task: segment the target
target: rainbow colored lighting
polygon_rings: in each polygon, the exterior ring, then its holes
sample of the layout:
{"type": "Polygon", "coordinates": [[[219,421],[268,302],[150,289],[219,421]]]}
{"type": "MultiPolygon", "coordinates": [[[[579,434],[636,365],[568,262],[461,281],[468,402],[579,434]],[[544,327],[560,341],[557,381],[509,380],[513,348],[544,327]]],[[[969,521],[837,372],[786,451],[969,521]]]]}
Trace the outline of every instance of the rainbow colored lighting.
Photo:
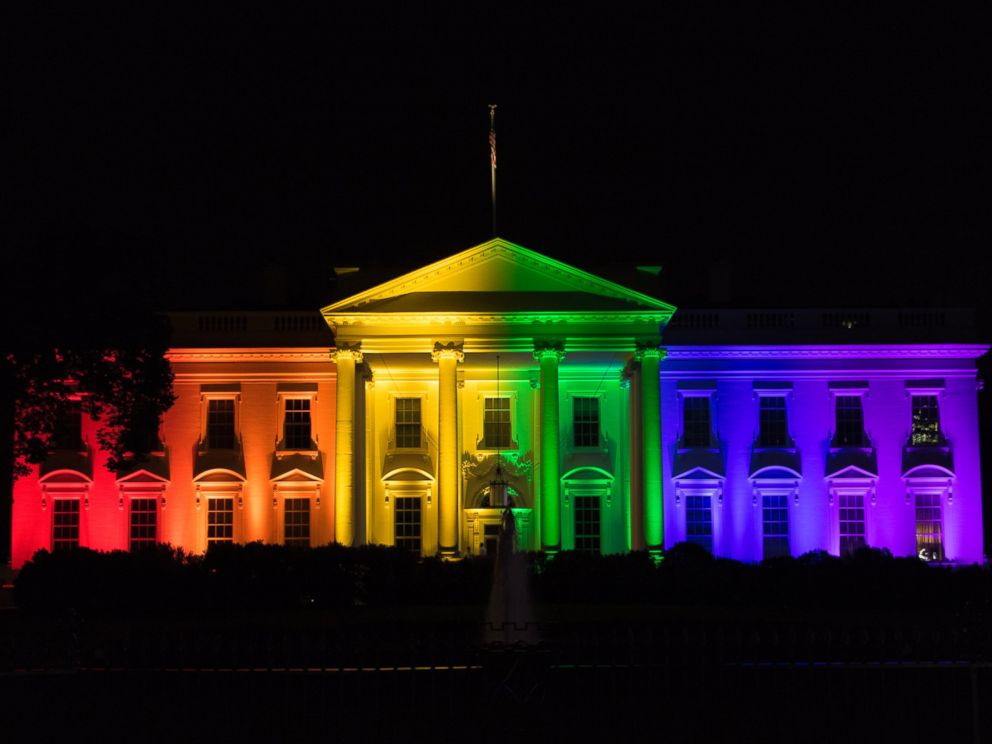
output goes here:
{"type": "Polygon", "coordinates": [[[492,486],[499,461],[515,513],[519,548],[535,550],[659,551],[689,538],[726,557],[756,562],[777,550],[842,552],[858,542],[913,556],[939,538],[939,554],[948,561],[971,562],[983,559],[975,360],[989,347],[963,344],[815,345],[794,337],[763,345],[679,345],[665,339],[675,307],[503,240],[495,239],[326,307],[321,312],[334,335],[335,347],[268,344],[172,348],[176,401],[163,423],[164,450],[132,474],[113,475],[95,443],[97,423],[83,420],[83,442],[76,451],[58,451],[14,488],[13,565],[20,566],[37,550],[77,545],[103,550],[134,548],[142,534],[199,553],[215,541],[358,545],[377,543],[450,558],[485,552],[503,512],[492,486]],[[911,447],[913,402],[922,396],[940,413],[938,445],[911,447]],[[839,396],[863,413],[864,440],[857,448],[837,442],[839,396]],[[786,436],[775,446],[762,446],[761,431],[773,409],[786,436]]]}

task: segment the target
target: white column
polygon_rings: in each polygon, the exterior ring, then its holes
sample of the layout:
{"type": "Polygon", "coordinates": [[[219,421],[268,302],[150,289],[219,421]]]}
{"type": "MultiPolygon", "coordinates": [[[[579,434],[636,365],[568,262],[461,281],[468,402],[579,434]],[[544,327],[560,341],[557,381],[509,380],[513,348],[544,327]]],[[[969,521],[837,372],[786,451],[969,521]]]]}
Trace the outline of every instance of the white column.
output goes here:
{"type": "Polygon", "coordinates": [[[335,471],[334,513],[335,517],[335,541],[346,546],[354,545],[354,467],[355,371],[356,364],[362,361],[361,344],[350,345],[342,343],[331,355],[337,366],[336,392],[335,471]]]}
{"type": "Polygon", "coordinates": [[[550,553],[557,553],[561,548],[560,459],[559,383],[559,363],[564,357],[563,345],[559,343],[538,343],[533,354],[540,365],[541,404],[540,418],[541,440],[540,494],[541,500],[541,549],[550,553]]]}
{"type": "Polygon", "coordinates": [[[465,359],[461,345],[436,343],[431,358],[438,364],[439,384],[438,470],[437,477],[439,509],[438,540],[440,555],[451,557],[457,553],[458,539],[457,530],[458,526],[457,495],[459,476],[457,429],[457,364],[465,359]]]}

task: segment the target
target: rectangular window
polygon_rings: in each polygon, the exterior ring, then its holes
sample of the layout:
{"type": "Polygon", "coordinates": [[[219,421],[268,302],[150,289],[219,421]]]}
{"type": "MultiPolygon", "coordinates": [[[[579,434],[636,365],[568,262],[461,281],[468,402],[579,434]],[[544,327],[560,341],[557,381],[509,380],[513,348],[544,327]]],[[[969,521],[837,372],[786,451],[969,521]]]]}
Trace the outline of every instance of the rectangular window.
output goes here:
{"type": "Polygon", "coordinates": [[[310,547],[310,498],[286,498],[284,508],[285,523],[284,530],[284,544],[288,546],[303,547],[310,547]]]}
{"type": "Polygon", "coordinates": [[[845,396],[837,395],[836,400],[836,435],[834,445],[840,447],[861,447],[865,444],[862,400],[861,396],[845,396]]]}
{"type": "Polygon", "coordinates": [[[233,542],[234,502],[234,497],[220,497],[218,498],[208,498],[208,545],[216,543],[233,542]]]}
{"type": "Polygon", "coordinates": [[[80,401],[70,400],[56,421],[52,441],[53,449],[72,450],[82,450],[82,414],[80,401]]]}
{"type": "Polygon", "coordinates": [[[311,400],[307,398],[286,398],[285,403],[284,436],[284,448],[295,450],[312,450],[311,429],[311,400]]]}
{"type": "Polygon", "coordinates": [[[941,444],[939,417],[938,400],[936,395],[912,395],[912,426],[911,445],[918,446],[937,445],[941,444]]]}
{"type": "Polygon", "coordinates": [[[865,524],[864,493],[856,493],[852,494],[839,494],[839,523],[840,551],[841,555],[851,554],[856,550],[865,546],[865,524]]]}
{"type": "Polygon", "coordinates": [[[788,500],[787,494],[762,494],[763,522],[763,558],[770,558],[790,555],[789,536],[788,500]]]}
{"type": "Polygon", "coordinates": [[[129,535],[129,547],[133,551],[155,545],[157,536],[157,502],[155,498],[132,498],[130,502],[129,535]]]}
{"type": "Polygon", "coordinates": [[[917,554],[920,559],[927,561],[944,561],[942,531],[941,497],[939,493],[921,493],[917,492],[915,498],[916,544],[917,554]]]}
{"type": "Polygon", "coordinates": [[[487,397],[485,401],[484,418],[484,430],[483,435],[485,448],[511,448],[511,430],[510,397],[487,397]]]}
{"type": "Polygon", "coordinates": [[[207,424],[207,447],[211,449],[233,449],[235,445],[235,399],[208,399],[207,424]]]}
{"type": "Polygon", "coordinates": [[[599,447],[599,397],[575,397],[573,401],[573,419],[574,447],[599,447]]]}
{"type": "Polygon", "coordinates": [[[575,518],[575,550],[599,553],[601,542],[601,497],[597,495],[575,495],[573,499],[575,518]]]}
{"type": "Polygon", "coordinates": [[[417,554],[421,554],[421,496],[396,496],[394,500],[395,516],[395,546],[417,554]]]}
{"type": "Polygon", "coordinates": [[[79,547],[80,501],[77,497],[68,499],[54,499],[53,506],[52,551],[71,549],[79,547]]]}
{"type": "Polygon", "coordinates": [[[683,398],[683,446],[687,448],[696,447],[709,447],[711,434],[710,400],[708,396],[692,396],[683,398]]]}
{"type": "Polygon", "coordinates": [[[422,438],[421,398],[398,398],[395,402],[395,413],[396,447],[416,449],[422,447],[422,438]]]}
{"type": "Polygon", "coordinates": [[[759,447],[784,447],[788,446],[786,407],[786,401],[784,396],[763,396],[759,398],[760,406],[759,426],[760,424],[759,447]]]}
{"type": "Polygon", "coordinates": [[[712,539],[712,524],[711,497],[707,495],[688,495],[685,497],[687,541],[700,545],[711,553],[713,548],[712,539]]]}

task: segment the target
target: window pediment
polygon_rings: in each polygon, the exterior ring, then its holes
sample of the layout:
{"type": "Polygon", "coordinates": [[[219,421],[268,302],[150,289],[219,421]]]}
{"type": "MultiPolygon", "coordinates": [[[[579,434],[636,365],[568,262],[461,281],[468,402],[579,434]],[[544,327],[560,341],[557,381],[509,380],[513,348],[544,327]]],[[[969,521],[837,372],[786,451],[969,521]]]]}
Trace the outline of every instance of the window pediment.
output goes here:
{"type": "Polygon", "coordinates": [[[595,483],[612,482],[614,478],[607,470],[597,467],[584,466],[568,471],[562,476],[561,481],[568,483],[595,483]]]}
{"type": "Polygon", "coordinates": [[[222,468],[213,468],[202,472],[195,475],[193,479],[194,483],[242,484],[247,480],[243,472],[240,472],[222,468]]]}
{"type": "Polygon", "coordinates": [[[954,478],[955,474],[951,468],[944,467],[938,464],[922,464],[914,467],[904,472],[902,477],[907,481],[916,480],[941,481],[945,481],[949,478],[954,478]]]}
{"type": "Polygon", "coordinates": [[[386,455],[383,466],[381,480],[385,482],[403,481],[407,482],[416,481],[433,482],[435,478],[435,472],[433,462],[428,455],[420,453],[392,453],[386,455]]]}
{"type": "Polygon", "coordinates": [[[270,481],[281,481],[289,479],[300,479],[319,483],[324,480],[324,471],[323,458],[319,452],[314,455],[299,453],[273,456],[270,472],[270,481]]]}
{"type": "Polygon", "coordinates": [[[39,483],[50,484],[63,484],[70,485],[75,484],[84,485],[88,485],[92,483],[92,479],[89,474],[76,469],[58,469],[43,474],[39,479],[39,483]]]}
{"type": "Polygon", "coordinates": [[[710,473],[712,477],[725,478],[725,465],[723,455],[719,450],[698,448],[691,448],[684,450],[680,450],[675,453],[673,468],[674,472],[673,479],[683,479],[695,477],[692,474],[700,471],[710,473]]]}
{"type": "Polygon", "coordinates": [[[49,478],[57,474],[68,472],[76,473],[86,480],[92,480],[93,472],[93,459],[89,451],[63,450],[55,450],[39,465],[39,475],[42,480],[49,478]]]}
{"type": "Polygon", "coordinates": [[[142,468],[117,479],[118,485],[139,484],[169,484],[169,478],[142,468]]]}
{"type": "Polygon", "coordinates": [[[903,477],[907,477],[909,473],[923,467],[929,467],[938,469],[953,475],[954,471],[953,451],[950,446],[907,446],[903,448],[902,469],[903,477]]]}
{"type": "Polygon", "coordinates": [[[702,466],[696,466],[687,470],[680,472],[673,476],[673,480],[683,486],[687,486],[704,482],[709,483],[715,481],[721,482],[725,480],[725,474],[722,469],[718,470],[712,470],[702,466]]]}
{"type": "Polygon", "coordinates": [[[802,479],[801,471],[787,466],[768,466],[757,470],[751,473],[750,478],[753,481],[794,481],[802,479]]]}
{"type": "Polygon", "coordinates": [[[613,480],[611,459],[608,454],[600,452],[576,452],[567,457],[563,464],[561,480],[613,480]]]}
{"type": "Polygon", "coordinates": [[[833,448],[828,452],[826,467],[826,478],[846,477],[841,474],[851,471],[861,473],[856,477],[877,477],[878,471],[876,451],[872,448],[833,448]]]}
{"type": "Polygon", "coordinates": [[[755,448],[752,452],[749,471],[749,477],[753,479],[758,477],[760,473],[780,470],[792,473],[788,477],[802,477],[801,453],[795,448],[755,448]]]}
{"type": "Polygon", "coordinates": [[[848,464],[835,470],[831,470],[828,466],[828,471],[825,477],[831,481],[850,481],[855,480],[860,481],[867,480],[874,480],[878,478],[877,467],[873,470],[865,469],[855,464],[848,464]]]}
{"type": "Polygon", "coordinates": [[[236,449],[198,449],[194,458],[194,481],[202,479],[212,472],[228,472],[238,477],[242,480],[246,480],[246,474],[243,451],[238,440],[236,449]]]}

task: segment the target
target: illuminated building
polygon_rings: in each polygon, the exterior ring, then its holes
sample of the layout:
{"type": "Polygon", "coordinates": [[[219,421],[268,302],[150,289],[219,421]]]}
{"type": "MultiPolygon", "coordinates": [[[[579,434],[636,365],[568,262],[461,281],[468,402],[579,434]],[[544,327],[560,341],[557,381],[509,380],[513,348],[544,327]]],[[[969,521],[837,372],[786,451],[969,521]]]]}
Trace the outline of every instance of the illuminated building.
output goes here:
{"type": "Polygon", "coordinates": [[[215,541],[261,541],[301,545],[378,543],[452,557],[491,550],[503,506],[495,468],[500,465],[523,549],[618,552],[696,542],[719,555],[745,560],[817,550],[840,553],[865,544],[937,560],[968,562],[982,560],[976,361],[988,346],[918,339],[927,317],[890,311],[691,311],[674,316],[675,307],[502,240],[493,240],[326,307],[319,316],[254,313],[173,316],[180,342],[170,352],[178,399],[162,425],[163,447],[142,470],[119,477],[104,469],[89,420],[65,433],[50,460],[15,485],[12,564],[19,566],[40,548],[128,549],[153,539],[199,552],[215,541]]]}

